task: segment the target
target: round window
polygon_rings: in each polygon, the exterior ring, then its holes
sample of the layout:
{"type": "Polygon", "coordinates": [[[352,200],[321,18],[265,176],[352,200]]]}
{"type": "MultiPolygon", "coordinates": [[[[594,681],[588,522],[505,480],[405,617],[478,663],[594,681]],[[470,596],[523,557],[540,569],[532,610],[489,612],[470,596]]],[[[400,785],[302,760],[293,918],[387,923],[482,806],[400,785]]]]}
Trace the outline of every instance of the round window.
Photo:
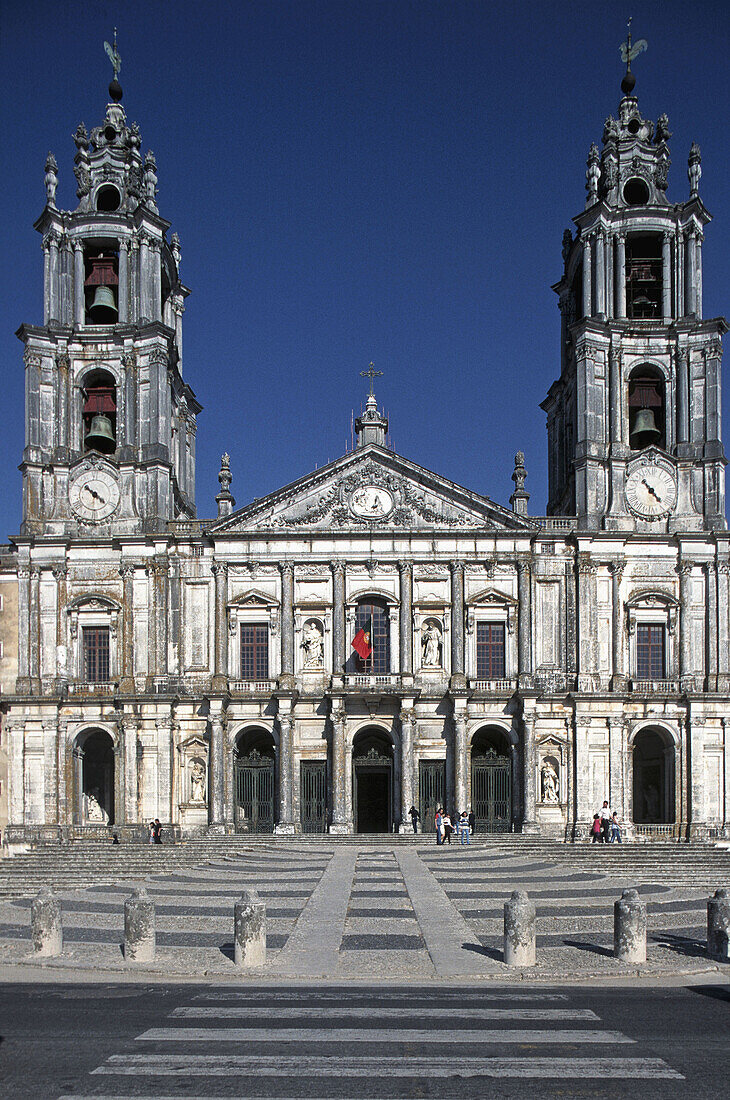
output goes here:
{"type": "Polygon", "coordinates": [[[637,206],[646,204],[649,199],[649,189],[647,183],[641,178],[635,177],[628,180],[624,186],[623,191],[624,201],[631,206],[637,206]]]}

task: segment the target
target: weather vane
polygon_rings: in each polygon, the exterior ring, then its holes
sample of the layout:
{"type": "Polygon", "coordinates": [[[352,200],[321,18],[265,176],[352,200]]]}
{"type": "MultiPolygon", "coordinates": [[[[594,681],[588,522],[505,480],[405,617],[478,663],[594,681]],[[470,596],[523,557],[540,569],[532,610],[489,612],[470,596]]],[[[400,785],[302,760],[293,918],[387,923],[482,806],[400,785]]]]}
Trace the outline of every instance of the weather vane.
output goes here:
{"type": "Polygon", "coordinates": [[[116,80],[121,69],[121,57],[117,48],[117,29],[115,26],[114,31],[114,42],[112,47],[106,40],[104,43],[104,48],[112,64],[114,73],[114,79],[116,80]]]}
{"type": "Polygon", "coordinates": [[[631,70],[631,61],[635,59],[640,53],[647,50],[648,44],[645,39],[641,39],[632,44],[631,27],[632,17],[629,17],[627,25],[627,38],[626,42],[621,44],[620,49],[621,59],[625,62],[627,67],[625,76],[622,81],[621,87],[625,94],[629,96],[635,85],[635,78],[631,70]]]}
{"type": "Polygon", "coordinates": [[[374,364],[371,360],[368,370],[359,372],[361,377],[369,377],[370,381],[370,387],[369,396],[374,397],[373,383],[374,377],[383,375],[383,371],[376,371],[374,368],[374,364]]]}

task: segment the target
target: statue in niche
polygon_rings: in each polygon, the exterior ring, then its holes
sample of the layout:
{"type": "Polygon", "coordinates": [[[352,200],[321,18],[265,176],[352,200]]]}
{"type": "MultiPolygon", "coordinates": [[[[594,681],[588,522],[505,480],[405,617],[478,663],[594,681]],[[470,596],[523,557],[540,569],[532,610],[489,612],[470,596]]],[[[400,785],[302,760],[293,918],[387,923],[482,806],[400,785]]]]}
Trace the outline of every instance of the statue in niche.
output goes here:
{"type": "Polygon", "coordinates": [[[422,663],[424,667],[441,667],[441,643],[442,635],[438,625],[433,621],[429,621],[423,627],[421,636],[422,646],[422,663]]]}
{"type": "Polygon", "coordinates": [[[541,770],[542,796],[542,802],[547,804],[556,805],[559,803],[559,779],[558,774],[551,760],[547,759],[543,762],[541,770]]]}
{"type": "Polygon", "coordinates": [[[101,804],[99,789],[95,787],[87,793],[87,817],[90,822],[95,822],[106,823],[107,816],[101,804]]]}
{"type": "Polygon", "coordinates": [[[304,651],[304,665],[305,669],[320,668],[323,666],[323,636],[321,631],[316,623],[312,621],[308,624],[303,636],[301,645],[304,651]]]}
{"type": "Polygon", "coordinates": [[[197,759],[191,762],[190,779],[190,801],[194,803],[205,803],[205,781],[206,771],[205,766],[201,761],[197,759]]]}

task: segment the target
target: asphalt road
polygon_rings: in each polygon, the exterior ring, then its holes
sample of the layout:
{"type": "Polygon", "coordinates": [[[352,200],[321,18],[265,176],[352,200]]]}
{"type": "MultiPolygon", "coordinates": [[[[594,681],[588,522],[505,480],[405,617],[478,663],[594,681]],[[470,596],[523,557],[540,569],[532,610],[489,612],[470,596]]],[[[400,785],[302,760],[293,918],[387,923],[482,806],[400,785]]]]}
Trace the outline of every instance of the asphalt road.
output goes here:
{"type": "Polygon", "coordinates": [[[9,983],[0,986],[0,1097],[39,1100],[63,1098],[198,1097],[336,1098],[343,1100],[405,1100],[411,1098],[559,1097],[603,1100],[696,1098],[726,1096],[730,1066],[730,989],[727,984],[626,988],[561,986],[390,986],[266,985],[191,986],[9,983]]]}

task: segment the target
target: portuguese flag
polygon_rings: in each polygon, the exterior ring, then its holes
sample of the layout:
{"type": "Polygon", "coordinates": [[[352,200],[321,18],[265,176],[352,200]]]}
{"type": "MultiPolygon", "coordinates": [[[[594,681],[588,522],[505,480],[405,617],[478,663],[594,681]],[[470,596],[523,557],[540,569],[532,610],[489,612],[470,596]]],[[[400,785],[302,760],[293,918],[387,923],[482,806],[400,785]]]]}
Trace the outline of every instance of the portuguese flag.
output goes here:
{"type": "Polygon", "coordinates": [[[351,644],[363,661],[371,655],[372,651],[371,639],[372,633],[372,615],[366,623],[356,634],[351,644]]]}

